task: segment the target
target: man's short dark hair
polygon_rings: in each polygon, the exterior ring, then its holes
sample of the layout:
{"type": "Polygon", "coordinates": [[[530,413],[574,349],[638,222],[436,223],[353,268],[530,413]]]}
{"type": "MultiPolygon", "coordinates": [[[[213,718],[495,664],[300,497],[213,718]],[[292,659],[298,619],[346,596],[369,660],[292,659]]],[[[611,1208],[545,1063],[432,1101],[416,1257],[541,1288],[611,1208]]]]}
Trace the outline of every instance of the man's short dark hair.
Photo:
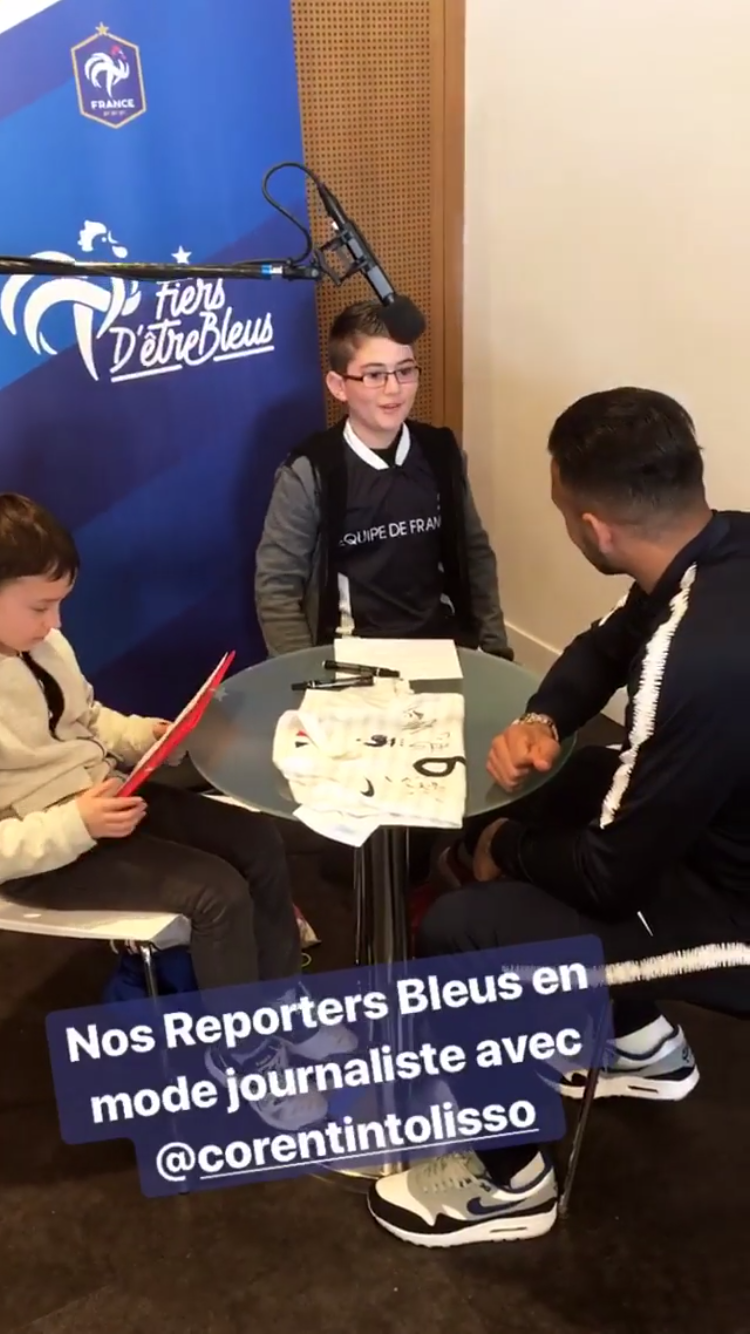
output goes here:
{"type": "Polygon", "coordinates": [[[55,580],[67,577],[72,581],[78,572],[80,559],[72,536],[44,507],[25,497],[14,493],[0,493],[0,584],[25,577],[40,576],[55,580]]]}
{"type": "Polygon", "coordinates": [[[376,337],[392,339],[383,319],[383,309],[379,302],[364,301],[349,306],[338,314],[332,324],[329,337],[329,364],[331,369],[339,375],[345,374],[351,361],[362,343],[367,339],[376,337]]]}
{"type": "Polygon", "coordinates": [[[598,505],[616,521],[638,523],[678,516],[704,501],[703,460],[692,420],[686,409],[668,395],[648,389],[625,387],[590,394],[578,400],[557,419],[550,434],[549,452],[557,467],[560,483],[583,504],[598,505]]]}

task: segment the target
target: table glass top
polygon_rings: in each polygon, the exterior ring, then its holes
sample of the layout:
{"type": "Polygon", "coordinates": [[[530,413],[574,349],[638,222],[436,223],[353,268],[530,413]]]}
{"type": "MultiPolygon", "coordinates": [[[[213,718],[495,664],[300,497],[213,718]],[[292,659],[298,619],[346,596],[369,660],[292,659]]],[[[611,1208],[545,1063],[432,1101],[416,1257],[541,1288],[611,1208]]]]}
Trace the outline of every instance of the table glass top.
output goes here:
{"type": "MultiPolygon", "coordinates": [[[[328,676],[323,670],[323,661],[334,656],[332,646],[324,646],[274,658],[240,672],[225,682],[191,737],[189,747],[192,760],[205,779],[223,793],[273,815],[291,818],[295,807],[287,782],[273,764],[272,751],[276,724],[281,714],[299,704],[302,694],[291,689],[293,683],[328,676]]],[[[416,691],[461,691],[465,701],[465,740],[467,764],[467,817],[498,808],[550,780],[550,773],[532,776],[512,798],[492,782],[485,766],[492,740],[525,710],[528,699],[537,687],[538,679],[522,667],[477,651],[458,649],[463,675],[463,681],[411,683],[416,691]]],[[[573,747],[572,739],[564,745],[558,768],[564,763],[573,747]]]]}

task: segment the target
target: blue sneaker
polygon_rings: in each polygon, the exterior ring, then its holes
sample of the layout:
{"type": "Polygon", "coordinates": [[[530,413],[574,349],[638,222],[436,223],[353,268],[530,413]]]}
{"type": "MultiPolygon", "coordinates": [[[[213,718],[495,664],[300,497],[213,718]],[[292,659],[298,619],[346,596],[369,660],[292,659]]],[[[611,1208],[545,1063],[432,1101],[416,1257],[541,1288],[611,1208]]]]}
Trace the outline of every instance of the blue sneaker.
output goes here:
{"type": "Polygon", "coordinates": [[[309,1088],[304,1092],[296,1092],[295,1072],[291,1064],[286,1046],[276,1039],[268,1039],[255,1051],[228,1050],[217,1046],[208,1049],[205,1056],[206,1067],[216,1081],[226,1088],[230,1070],[240,1083],[245,1075],[256,1074],[265,1081],[267,1093],[244,1105],[253,1111],[270,1127],[281,1132],[294,1132],[326,1120],[328,1113],[328,1098],[316,1088],[309,1088]]]}

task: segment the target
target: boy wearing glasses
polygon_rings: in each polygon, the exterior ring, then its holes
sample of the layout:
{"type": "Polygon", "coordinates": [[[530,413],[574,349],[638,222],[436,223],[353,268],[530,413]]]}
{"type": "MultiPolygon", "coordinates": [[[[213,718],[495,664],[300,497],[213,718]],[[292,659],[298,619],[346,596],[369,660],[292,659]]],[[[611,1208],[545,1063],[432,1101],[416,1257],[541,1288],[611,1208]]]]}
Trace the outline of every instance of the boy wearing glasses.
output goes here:
{"type": "Polygon", "coordinates": [[[409,418],[419,384],[419,368],[412,348],[395,342],[386,329],[378,303],[362,302],[339,313],[330,332],[327,388],[349,411],[344,421],[305,440],[279,469],[256,558],[256,609],[269,654],[277,655],[332,641],[341,634],[381,638],[451,638],[461,645],[511,659],[498,591],[496,559],[472,498],[464,455],[453,433],[409,418]]]}

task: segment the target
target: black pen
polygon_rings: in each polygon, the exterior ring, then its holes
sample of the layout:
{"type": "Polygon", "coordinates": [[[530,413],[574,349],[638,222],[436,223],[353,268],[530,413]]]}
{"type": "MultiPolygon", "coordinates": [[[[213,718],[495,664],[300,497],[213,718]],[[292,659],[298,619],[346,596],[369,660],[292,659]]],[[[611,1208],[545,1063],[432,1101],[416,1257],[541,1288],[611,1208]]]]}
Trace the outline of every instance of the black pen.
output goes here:
{"type": "Polygon", "coordinates": [[[292,691],[303,691],[309,689],[338,691],[353,687],[361,688],[373,686],[373,677],[369,677],[356,678],[342,682],[336,681],[332,682],[317,680],[309,680],[305,682],[293,683],[291,687],[292,691]]]}
{"type": "Polygon", "coordinates": [[[366,675],[372,677],[400,678],[400,674],[397,670],[381,667],[374,667],[358,664],[350,664],[328,659],[323,665],[325,670],[366,675]]]}

